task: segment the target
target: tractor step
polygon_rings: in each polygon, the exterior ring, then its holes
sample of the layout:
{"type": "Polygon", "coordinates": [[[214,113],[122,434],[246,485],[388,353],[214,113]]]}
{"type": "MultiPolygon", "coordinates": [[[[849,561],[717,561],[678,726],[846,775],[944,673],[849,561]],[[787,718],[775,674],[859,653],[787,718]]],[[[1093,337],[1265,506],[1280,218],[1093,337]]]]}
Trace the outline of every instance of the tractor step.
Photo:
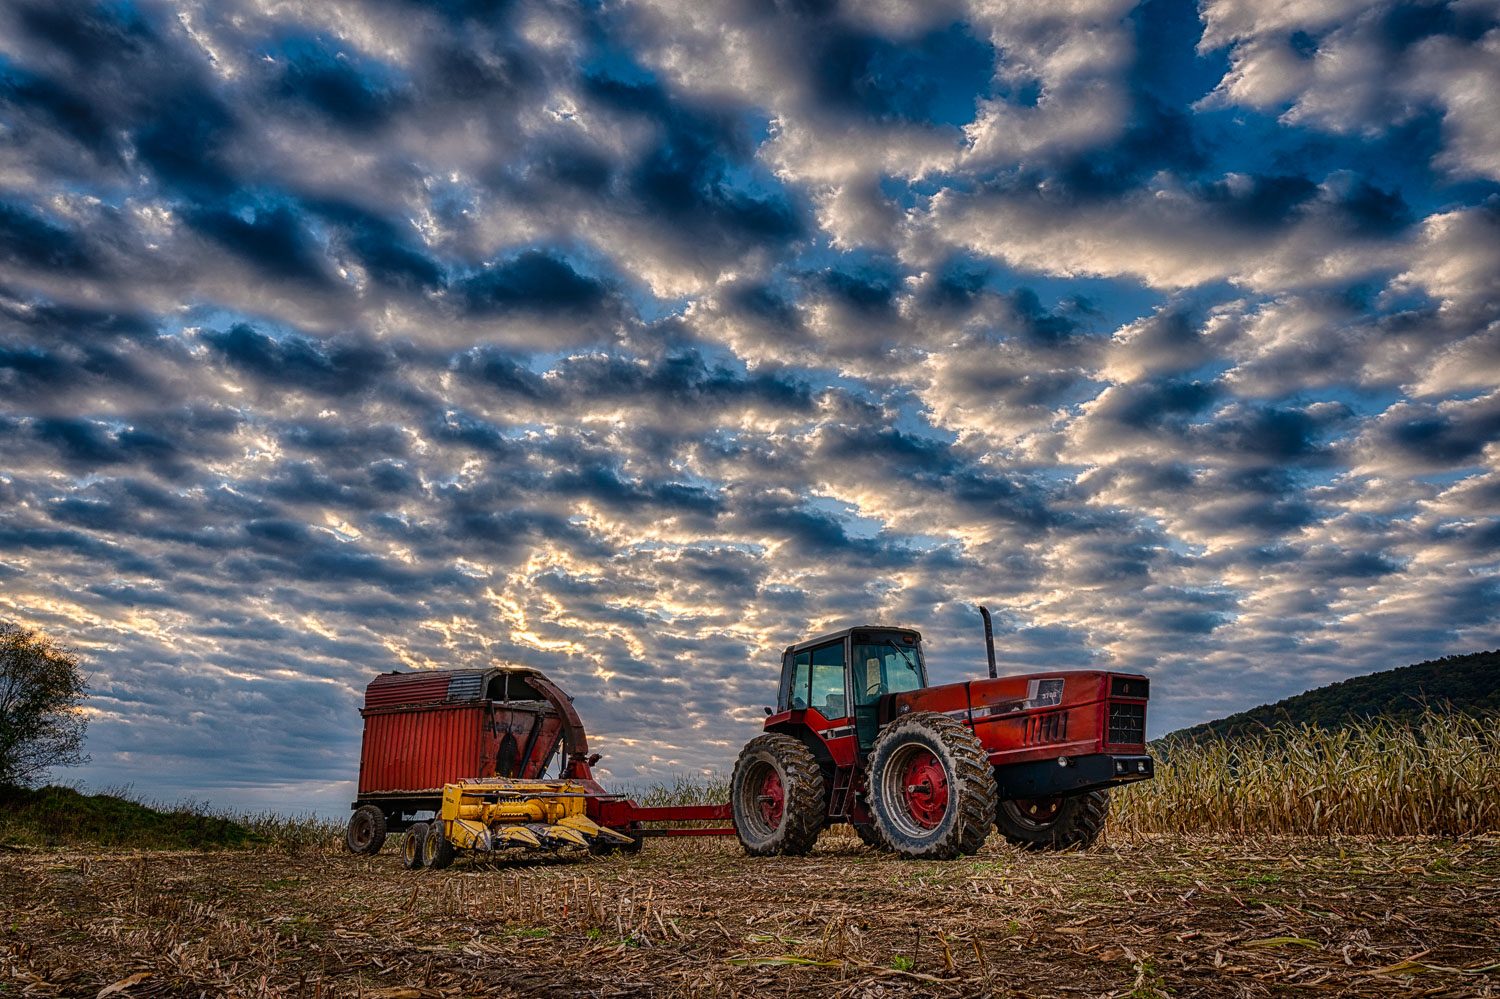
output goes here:
{"type": "Polygon", "coordinates": [[[844,819],[848,817],[850,812],[849,803],[853,772],[853,768],[838,768],[835,772],[834,782],[830,798],[828,814],[830,819],[844,819]]]}

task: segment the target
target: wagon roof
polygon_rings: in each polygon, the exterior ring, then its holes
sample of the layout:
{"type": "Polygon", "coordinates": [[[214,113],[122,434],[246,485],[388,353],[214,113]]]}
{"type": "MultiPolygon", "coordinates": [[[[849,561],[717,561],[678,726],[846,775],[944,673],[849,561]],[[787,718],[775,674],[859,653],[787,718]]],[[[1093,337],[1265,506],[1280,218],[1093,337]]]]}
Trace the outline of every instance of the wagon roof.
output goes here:
{"type": "Polygon", "coordinates": [[[365,709],[425,703],[457,703],[482,700],[489,678],[502,673],[540,675],[540,671],[529,667],[508,665],[483,668],[428,670],[384,673],[373,679],[367,687],[364,705],[365,709]]]}

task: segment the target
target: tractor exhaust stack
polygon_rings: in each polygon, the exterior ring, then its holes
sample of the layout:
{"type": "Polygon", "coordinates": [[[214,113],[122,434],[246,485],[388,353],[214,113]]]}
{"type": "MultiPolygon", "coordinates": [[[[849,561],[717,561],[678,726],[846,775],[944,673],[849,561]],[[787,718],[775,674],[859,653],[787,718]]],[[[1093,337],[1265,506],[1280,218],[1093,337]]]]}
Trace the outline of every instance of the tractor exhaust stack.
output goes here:
{"type": "Polygon", "coordinates": [[[989,674],[990,679],[997,679],[997,668],[994,648],[991,612],[986,606],[980,605],[978,609],[983,618],[989,674]]]}

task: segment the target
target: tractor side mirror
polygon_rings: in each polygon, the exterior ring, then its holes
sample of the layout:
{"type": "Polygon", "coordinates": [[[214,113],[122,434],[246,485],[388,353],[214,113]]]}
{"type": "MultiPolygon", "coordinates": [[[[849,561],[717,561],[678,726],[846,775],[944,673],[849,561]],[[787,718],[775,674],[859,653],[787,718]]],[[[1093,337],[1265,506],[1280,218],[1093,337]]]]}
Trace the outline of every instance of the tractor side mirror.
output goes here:
{"type": "Polygon", "coordinates": [[[773,714],[772,708],[768,706],[763,708],[765,715],[769,717],[773,714]]]}

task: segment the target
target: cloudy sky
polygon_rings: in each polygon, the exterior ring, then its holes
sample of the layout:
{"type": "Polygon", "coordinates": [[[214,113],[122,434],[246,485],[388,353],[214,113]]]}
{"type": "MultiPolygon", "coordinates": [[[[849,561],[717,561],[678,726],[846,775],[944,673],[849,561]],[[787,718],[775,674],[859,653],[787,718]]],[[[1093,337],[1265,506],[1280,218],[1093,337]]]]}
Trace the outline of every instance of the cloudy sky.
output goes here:
{"type": "Polygon", "coordinates": [[[802,636],[866,621],[920,627],[938,681],[984,669],[977,602],[997,610],[997,648],[1007,668],[1107,666],[1154,677],[1152,735],[1359,673],[1500,642],[1500,4],[1318,0],[861,2],[254,2],[85,5],[18,1],[0,7],[0,617],[43,629],[85,653],[93,671],[91,766],[70,776],[159,798],[340,811],[357,768],[360,691],[378,671],[508,661],[541,666],[571,690],[615,779],[727,767],[773,695],[780,648],[802,636]]]}

